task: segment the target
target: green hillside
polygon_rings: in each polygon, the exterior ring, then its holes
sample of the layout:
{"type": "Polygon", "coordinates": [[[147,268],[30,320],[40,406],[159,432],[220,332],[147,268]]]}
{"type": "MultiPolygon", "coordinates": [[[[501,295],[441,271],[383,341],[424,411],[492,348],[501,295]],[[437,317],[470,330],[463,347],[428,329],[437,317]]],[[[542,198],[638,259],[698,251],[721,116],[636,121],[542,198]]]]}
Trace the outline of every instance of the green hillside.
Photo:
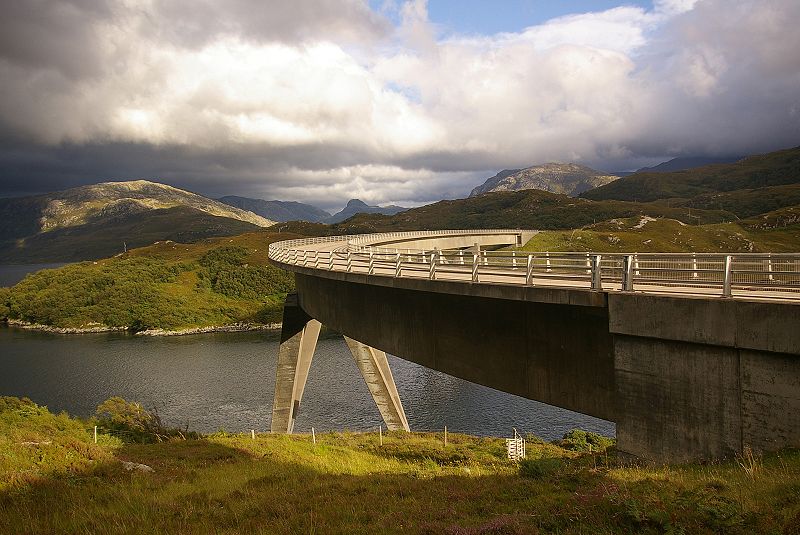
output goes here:
{"type": "Polygon", "coordinates": [[[693,226],[669,219],[654,219],[638,217],[612,220],[573,230],[543,231],[533,237],[522,249],[528,251],[635,252],[797,252],[800,248],[800,217],[793,219],[790,215],[800,213],[779,211],[760,218],[736,222],[693,226]]]}
{"type": "Polygon", "coordinates": [[[384,432],[382,446],[376,433],[318,433],[316,446],[308,435],[235,434],[221,433],[182,441],[181,436],[150,444],[124,442],[126,424],[140,437],[143,412],[115,417],[104,409],[98,419],[81,421],[13,397],[0,399],[0,533],[91,533],[276,534],[317,533],[510,534],[550,533],[645,534],[675,533],[710,534],[795,533],[800,525],[800,452],[794,449],[766,456],[751,454],[727,462],[658,467],[619,464],[605,449],[609,440],[575,431],[559,444],[544,443],[528,436],[528,459],[518,463],[507,459],[503,439],[450,434],[445,447],[441,434],[384,432]],[[100,423],[98,444],[93,443],[92,428],[100,423]],[[108,430],[107,421],[118,422],[108,430]]]}
{"type": "Polygon", "coordinates": [[[795,148],[749,157],[735,163],[710,165],[686,170],[670,172],[642,172],[633,174],[601,187],[583,193],[581,197],[596,200],[622,200],[647,202],[660,199],[677,198],[687,199],[715,192],[730,192],[736,190],[751,190],[769,187],[800,183],[800,146],[795,148]]]}
{"type": "Polygon", "coordinates": [[[591,201],[538,190],[524,190],[513,192],[493,192],[466,199],[442,201],[410,210],[391,216],[359,214],[335,226],[332,234],[345,234],[408,230],[429,230],[468,228],[520,228],[543,229],[571,229],[615,218],[624,218],[642,215],[675,219],[691,224],[714,223],[736,219],[734,214],[720,210],[702,210],[651,203],[639,203],[619,201],[591,201]]]}
{"type": "Polygon", "coordinates": [[[702,209],[713,209],[726,211],[734,214],[740,218],[746,218],[792,206],[800,206],[800,184],[781,185],[755,189],[747,189],[724,192],[707,193],[688,199],[673,199],[654,201],[659,204],[702,209]]]}
{"type": "Polygon", "coordinates": [[[297,237],[293,235],[258,232],[230,238],[217,238],[194,244],[162,242],[97,262],[83,262],[52,270],[43,270],[29,276],[12,288],[0,290],[0,315],[4,312],[9,318],[61,328],[114,327],[136,330],[156,328],[172,330],[239,323],[280,323],[283,295],[294,288],[291,274],[267,264],[267,250],[269,242],[297,237]]]}

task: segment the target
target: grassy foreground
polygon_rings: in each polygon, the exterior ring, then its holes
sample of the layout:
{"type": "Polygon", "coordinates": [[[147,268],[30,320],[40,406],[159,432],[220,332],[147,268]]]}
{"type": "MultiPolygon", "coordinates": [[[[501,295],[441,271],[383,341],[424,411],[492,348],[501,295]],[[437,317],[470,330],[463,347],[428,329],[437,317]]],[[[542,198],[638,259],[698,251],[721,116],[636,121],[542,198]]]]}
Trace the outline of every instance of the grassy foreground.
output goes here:
{"type": "Polygon", "coordinates": [[[726,463],[649,468],[617,465],[612,454],[577,452],[558,445],[529,441],[527,462],[507,461],[502,439],[451,435],[445,447],[441,435],[388,433],[381,447],[377,434],[338,433],[319,435],[315,446],[308,436],[237,435],[227,434],[149,444],[126,444],[102,433],[96,446],[88,429],[92,422],[79,421],[13,398],[0,398],[0,533],[270,533],[449,533],[453,534],[520,533],[797,533],[800,528],[800,452],[794,450],[764,457],[750,457],[726,463]],[[147,465],[154,471],[127,470],[122,461],[147,465]]]}

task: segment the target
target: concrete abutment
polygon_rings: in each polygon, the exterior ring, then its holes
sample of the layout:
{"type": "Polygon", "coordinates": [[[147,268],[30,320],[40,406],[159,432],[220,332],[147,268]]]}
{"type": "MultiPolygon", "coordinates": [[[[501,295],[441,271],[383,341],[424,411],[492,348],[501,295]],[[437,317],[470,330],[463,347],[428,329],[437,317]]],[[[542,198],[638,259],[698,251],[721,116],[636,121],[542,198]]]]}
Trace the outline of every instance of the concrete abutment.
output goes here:
{"type": "Polygon", "coordinates": [[[792,303],[699,299],[618,293],[609,295],[610,327],[614,340],[618,450],[657,462],[674,462],[725,457],[740,454],[747,448],[765,451],[800,445],[800,306],[792,303]]]}

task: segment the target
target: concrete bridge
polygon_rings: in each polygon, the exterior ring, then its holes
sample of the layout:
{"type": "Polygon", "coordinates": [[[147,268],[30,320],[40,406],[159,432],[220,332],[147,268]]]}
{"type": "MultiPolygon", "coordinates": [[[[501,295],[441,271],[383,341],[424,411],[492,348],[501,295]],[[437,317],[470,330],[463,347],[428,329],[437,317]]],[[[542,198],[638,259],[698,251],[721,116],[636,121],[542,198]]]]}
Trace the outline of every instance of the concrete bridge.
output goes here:
{"type": "Polygon", "coordinates": [[[472,382],[615,422],[619,452],[646,459],[671,462],[728,456],[750,448],[766,451],[800,443],[800,254],[639,254],[529,253],[495,249],[524,244],[536,231],[504,230],[467,230],[395,233],[303,239],[270,244],[269,255],[272,264],[296,273],[297,294],[286,299],[272,420],[272,432],[292,432],[321,323],[343,334],[389,428],[409,428],[384,352],[472,382]]]}

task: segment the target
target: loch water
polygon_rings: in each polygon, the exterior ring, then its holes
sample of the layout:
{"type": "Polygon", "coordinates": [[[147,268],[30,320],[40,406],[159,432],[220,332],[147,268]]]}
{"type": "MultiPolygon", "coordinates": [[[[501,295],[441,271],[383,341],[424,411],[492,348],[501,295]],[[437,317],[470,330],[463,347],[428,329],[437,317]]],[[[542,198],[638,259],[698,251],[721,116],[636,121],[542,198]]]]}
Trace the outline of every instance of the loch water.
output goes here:
{"type": "MultiPolygon", "coordinates": [[[[156,409],[165,424],[202,432],[269,430],[278,345],[277,332],[214,333],[164,337],[149,337],[118,333],[61,335],[1,326],[0,331],[0,395],[25,396],[55,412],[66,411],[76,416],[88,417],[103,400],[115,395],[156,409]]],[[[552,441],[575,427],[613,436],[616,430],[612,423],[487,388],[390,356],[390,364],[412,430],[427,431],[443,430],[490,436],[510,436],[514,429],[552,441]]],[[[342,337],[334,336],[319,340],[295,428],[298,432],[340,430],[363,431],[376,429],[382,419],[342,337]]]]}

